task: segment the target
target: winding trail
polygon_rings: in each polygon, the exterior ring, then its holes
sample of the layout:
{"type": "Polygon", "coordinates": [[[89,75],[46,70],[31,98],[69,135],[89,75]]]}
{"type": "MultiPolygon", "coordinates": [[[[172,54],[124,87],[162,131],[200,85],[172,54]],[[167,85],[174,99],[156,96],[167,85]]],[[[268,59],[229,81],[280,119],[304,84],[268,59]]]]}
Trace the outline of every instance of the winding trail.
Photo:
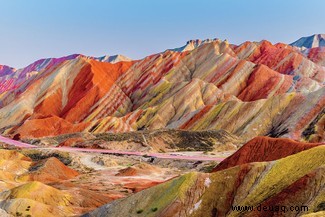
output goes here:
{"type": "Polygon", "coordinates": [[[63,147],[59,147],[41,148],[37,146],[28,144],[29,143],[25,143],[1,136],[0,137],[0,142],[1,142],[21,148],[39,149],[56,150],[70,152],[84,152],[97,153],[114,154],[127,155],[142,156],[158,158],[163,159],[187,160],[200,161],[216,161],[220,162],[226,158],[199,156],[187,156],[183,155],[171,154],[165,153],[167,154],[159,153],[151,153],[135,152],[121,151],[115,150],[97,149],[81,148],[63,147]]]}
{"type": "Polygon", "coordinates": [[[19,141],[13,140],[12,139],[1,136],[0,137],[0,141],[7,144],[22,148],[37,148],[37,146],[28,144],[29,143],[24,143],[19,141]]]}

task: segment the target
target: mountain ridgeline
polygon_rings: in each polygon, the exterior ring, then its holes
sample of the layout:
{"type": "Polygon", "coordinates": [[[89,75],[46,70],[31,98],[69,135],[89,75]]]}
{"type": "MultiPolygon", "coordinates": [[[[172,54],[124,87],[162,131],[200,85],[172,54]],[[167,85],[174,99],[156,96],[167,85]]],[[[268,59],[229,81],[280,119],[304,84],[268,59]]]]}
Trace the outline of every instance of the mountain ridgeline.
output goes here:
{"type": "MultiPolygon", "coordinates": [[[[312,39],[303,39],[292,44],[293,46],[282,43],[272,44],[265,40],[258,42],[248,42],[236,45],[217,39],[203,41],[197,40],[189,41],[184,47],[172,49],[137,60],[133,60],[119,55],[96,58],[77,54],[64,57],[39,60],[22,69],[16,69],[6,66],[0,66],[0,129],[3,134],[13,137],[17,135],[21,138],[34,138],[81,132],[97,133],[112,132],[128,132],[146,130],[173,129],[196,131],[201,130],[224,130],[247,141],[257,136],[285,137],[303,141],[318,142],[324,141],[324,117],[325,91],[324,87],[325,75],[323,47],[304,49],[294,46],[303,46],[312,39]]],[[[312,42],[313,46],[322,45],[322,34],[318,42],[312,42]]]]}

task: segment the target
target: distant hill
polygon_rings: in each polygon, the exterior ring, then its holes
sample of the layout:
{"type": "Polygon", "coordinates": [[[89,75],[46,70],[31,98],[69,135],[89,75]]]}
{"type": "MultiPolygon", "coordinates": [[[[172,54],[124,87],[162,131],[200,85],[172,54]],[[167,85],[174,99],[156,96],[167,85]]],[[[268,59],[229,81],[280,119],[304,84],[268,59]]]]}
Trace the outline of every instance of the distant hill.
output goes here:
{"type": "Polygon", "coordinates": [[[325,34],[314,34],[314,35],[306,37],[303,37],[299,39],[291,44],[290,45],[298,47],[313,48],[317,47],[321,47],[325,46],[325,34]]]}

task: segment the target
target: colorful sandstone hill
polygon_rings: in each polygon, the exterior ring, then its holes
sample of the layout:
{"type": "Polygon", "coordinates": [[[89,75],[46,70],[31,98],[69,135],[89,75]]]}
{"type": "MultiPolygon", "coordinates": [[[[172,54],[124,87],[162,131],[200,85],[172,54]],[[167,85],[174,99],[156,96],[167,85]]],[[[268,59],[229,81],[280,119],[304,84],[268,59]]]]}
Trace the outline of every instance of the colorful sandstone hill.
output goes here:
{"type": "Polygon", "coordinates": [[[235,45],[216,39],[201,41],[189,41],[185,48],[173,49],[146,57],[140,60],[131,60],[125,57],[117,56],[111,58],[112,64],[109,57],[95,58],[79,55],[39,60],[25,68],[16,70],[2,65],[0,71],[0,127],[2,134],[13,137],[17,134],[19,138],[34,138],[78,132],[100,133],[105,132],[126,132],[143,130],[170,129],[199,130],[224,130],[246,140],[259,136],[281,137],[313,142],[324,142],[325,73],[322,47],[305,50],[282,43],[272,44],[268,41],[254,42],[246,42],[240,45],[235,45]]]}
{"type": "Polygon", "coordinates": [[[236,166],[249,163],[256,162],[272,161],[280,159],[300,152],[306,150],[322,145],[322,143],[307,143],[299,142],[289,139],[276,138],[264,137],[256,137],[245,144],[238,150],[235,153],[224,160],[213,169],[213,173],[214,172],[230,168],[236,166]]]}
{"type": "MultiPolygon", "coordinates": [[[[0,216],[115,216],[261,216],[324,216],[325,186],[324,171],[325,141],[325,73],[324,34],[319,34],[299,39],[290,45],[282,43],[273,44],[265,40],[258,42],[245,42],[237,46],[218,39],[208,40],[191,40],[184,46],[148,56],[140,60],[132,60],[121,55],[97,57],[92,57],[76,54],[64,57],[39,60],[22,69],[17,69],[0,65],[0,133],[16,140],[37,141],[44,146],[70,146],[148,152],[191,151],[201,151],[203,155],[239,149],[220,163],[209,165],[212,173],[204,173],[195,168],[189,173],[178,173],[141,162],[145,159],[145,154],[139,157],[140,163],[121,167],[114,160],[104,161],[103,155],[87,155],[77,152],[50,152],[57,148],[44,148],[29,150],[0,150],[0,216]],[[290,206],[300,210],[289,211],[290,206]],[[256,209],[247,210],[242,207],[252,207],[256,209]],[[263,206],[270,210],[257,209],[263,206]],[[114,166],[104,169],[106,164],[114,166]]],[[[169,168],[177,163],[191,166],[204,163],[200,161],[183,163],[180,158],[172,162],[165,162],[169,168]]],[[[135,161],[134,157],[117,155],[115,159],[124,164],[135,161]]],[[[164,164],[160,159],[151,158],[156,162],[164,164]]]]}
{"type": "Polygon", "coordinates": [[[95,210],[89,213],[84,215],[84,217],[97,217],[112,216],[116,217],[133,216],[170,216],[168,217],[177,216],[235,216],[301,216],[305,214],[314,213],[319,216],[322,216],[323,205],[325,200],[324,183],[324,164],[325,146],[317,146],[315,147],[274,161],[266,162],[255,162],[242,164],[212,173],[189,173],[156,186],[142,191],[124,199],[114,201],[95,210]],[[253,207],[253,210],[245,210],[245,206],[253,207]],[[284,211],[275,208],[273,207],[285,207],[284,211]],[[297,210],[291,211],[291,207],[298,208],[297,210]],[[258,206],[267,208],[258,210],[258,206]],[[234,207],[240,207],[238,212],[234,207]]]}

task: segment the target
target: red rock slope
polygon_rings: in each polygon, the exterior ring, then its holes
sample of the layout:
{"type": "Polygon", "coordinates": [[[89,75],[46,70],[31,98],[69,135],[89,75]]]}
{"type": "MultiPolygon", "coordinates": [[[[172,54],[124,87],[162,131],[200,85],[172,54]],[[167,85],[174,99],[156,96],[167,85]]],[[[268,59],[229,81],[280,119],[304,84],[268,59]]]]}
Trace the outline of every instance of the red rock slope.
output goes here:
{"type": "Polygon", "coordinates": [[[289,139],[284,139],[265,137],[256,137],[245,144],[237,151],[235,153],[224,160],[213,169],[213,173],[214,172],[230,168],[236,166],[249,163],[255,162],[272,161],[292,155],[297,153],[323,144],[319,143],[305,143],[299,142],[289,139]]]}

